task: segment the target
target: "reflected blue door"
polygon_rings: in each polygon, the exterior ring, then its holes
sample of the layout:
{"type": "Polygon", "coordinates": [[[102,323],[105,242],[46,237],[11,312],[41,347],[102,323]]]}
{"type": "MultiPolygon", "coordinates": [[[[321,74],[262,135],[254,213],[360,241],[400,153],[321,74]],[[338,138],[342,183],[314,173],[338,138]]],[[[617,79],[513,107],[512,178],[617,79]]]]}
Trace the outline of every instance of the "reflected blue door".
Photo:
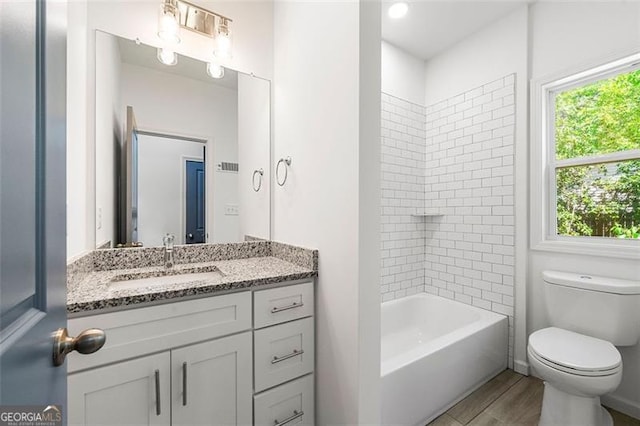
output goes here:
{"type": "Polygon", "coordinates": [[[186,165],[186,236],[185,240],[187,244],[200,243],[205,243],[205,180],[204,163],[201,161],[195,161],[187,160],[186,165]]]}

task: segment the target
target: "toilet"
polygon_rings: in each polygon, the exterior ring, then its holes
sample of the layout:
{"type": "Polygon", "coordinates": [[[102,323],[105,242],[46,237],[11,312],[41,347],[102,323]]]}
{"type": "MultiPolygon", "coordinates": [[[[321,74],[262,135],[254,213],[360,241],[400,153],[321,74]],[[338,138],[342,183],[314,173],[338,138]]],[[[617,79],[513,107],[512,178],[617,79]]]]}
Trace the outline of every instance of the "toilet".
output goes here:
{"type": "Polygon", "coordinates": [[[552,326],[536,331],[529,336],[527,351],[529,362],[535,373],[544,380],[544,392],[541,416],[539,426],[557,425],[606,426],[614,425],[611,416],[601,405],[600,396],[614,391],[621,382],[623,368],[621,355],[615,346],[634,346],[640,337],[640,281],[634,281],[554,271],[546,271],[542,273],[547,313],[552,326]]]}

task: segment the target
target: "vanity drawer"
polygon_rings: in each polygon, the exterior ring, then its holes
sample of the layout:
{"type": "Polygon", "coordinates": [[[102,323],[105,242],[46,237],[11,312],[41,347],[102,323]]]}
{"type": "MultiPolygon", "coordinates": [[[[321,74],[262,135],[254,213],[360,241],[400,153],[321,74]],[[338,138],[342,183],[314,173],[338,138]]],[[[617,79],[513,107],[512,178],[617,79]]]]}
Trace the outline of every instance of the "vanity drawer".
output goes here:
{"type": "Polygon", "coordinates": [[[314,385],[313,374],[309,375],[254,396],[254,426],[301,425],[314,425],[314,385]]]}
{"type": "Polygon", "coordinates": [[[74,337],[86,328],[100,328],[106,332],[106,343],[99,351],[88,357],[74,352],[68,355],[68,372],[72,372],[143,355],[251,329],[251,291],[243,292],[120,311],[70,319],[68,323],[69,334],[74,337]]]}
{"type": "Polygon", "coordinates": [[[254,331],[255,393],[264,390],[313,371],[314,365],[314,321],[312,317],[254,331]]]}
{"type": "Polygon", "coordinates": [[[314,305],[313,282],[309,282],[300,284],[258,291],[254,291],[254,328],[260,328],[313,315],[314,305]]]}

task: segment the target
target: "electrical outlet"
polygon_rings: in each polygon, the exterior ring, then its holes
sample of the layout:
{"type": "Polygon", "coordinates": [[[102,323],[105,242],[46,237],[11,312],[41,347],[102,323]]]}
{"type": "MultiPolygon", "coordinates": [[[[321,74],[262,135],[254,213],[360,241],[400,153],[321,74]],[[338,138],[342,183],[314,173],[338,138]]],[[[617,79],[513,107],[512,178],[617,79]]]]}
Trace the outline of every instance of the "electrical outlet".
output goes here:
{"type": "Polygon", "coordinates": [[[229,204],[225,205],[225,215],[231,216],[235,216],[239,215],[239,206],[235,204],[229,204]]]}

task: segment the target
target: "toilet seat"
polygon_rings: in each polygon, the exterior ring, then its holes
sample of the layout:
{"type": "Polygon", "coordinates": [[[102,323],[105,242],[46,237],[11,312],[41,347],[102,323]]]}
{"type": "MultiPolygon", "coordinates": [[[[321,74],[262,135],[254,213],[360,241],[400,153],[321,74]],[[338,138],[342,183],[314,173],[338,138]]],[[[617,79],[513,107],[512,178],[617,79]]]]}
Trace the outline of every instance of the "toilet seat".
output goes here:
{"type": "Polygon", "coordinates": [[[533,332],[529,338],[530,354],[547,366],[567,373],[582,376],[606,376],[618,373],[622,367],[622,361],[620,353],[610,342],[555,327],[551,327],[533,332]]]}

